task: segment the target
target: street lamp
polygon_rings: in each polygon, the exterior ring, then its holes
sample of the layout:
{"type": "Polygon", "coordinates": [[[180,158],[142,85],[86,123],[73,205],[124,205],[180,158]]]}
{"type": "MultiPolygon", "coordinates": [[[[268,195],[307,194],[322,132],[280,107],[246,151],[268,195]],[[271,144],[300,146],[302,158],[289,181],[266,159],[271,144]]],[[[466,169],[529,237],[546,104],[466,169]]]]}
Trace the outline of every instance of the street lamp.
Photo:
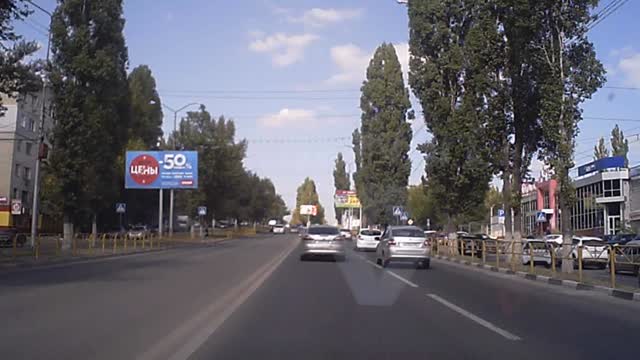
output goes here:
{"type": "MultiPolygon", "coordinates": [[[[187,104],[176,110],[171,107],[167,106],[166,104],[162,104],[163,107],[174,113],[173,136],[173,144],[174,150],[177,150],[176,134],[177,128],[177,117],[178,113],[187,108],[195,105],[202,106],[202,104],[196,102],[187,104]]],[[[173,221],[174,199],[174,189],[170,189],[170,193],[169,226],[169,236],[171,237],[173,233],[173,221]]]]}
{"type": "Polygon", "coordinates": [[[46,152],[44,149],[44,129],[46,105],[46,93],[47,89],[46,74],[46,69],[49,65],[51,38],[51,25],[53,14],[30,0],[26,1],[49,16],[50,21],[48,29],[45,65],[45,73],[43,78],[42,91],[42,102],[40,118],[40,122],[38,130],[39,133],[36,162],[34,177],[34,186],[32,203],[31,226],[30,243],[31,247],[35,247],[37,233],[39,196],[40,188],[40,175],[41,159],[45,158],[46,152]]]}

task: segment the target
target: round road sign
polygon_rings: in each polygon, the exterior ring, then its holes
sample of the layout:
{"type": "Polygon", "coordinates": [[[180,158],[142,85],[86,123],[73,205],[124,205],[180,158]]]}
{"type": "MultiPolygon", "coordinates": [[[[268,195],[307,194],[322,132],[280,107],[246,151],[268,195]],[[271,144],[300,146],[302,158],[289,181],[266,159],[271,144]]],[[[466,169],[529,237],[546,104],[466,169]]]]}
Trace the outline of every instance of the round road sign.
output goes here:
{"type": "Polygon", "coordinates": [[[152,156],[143,154],[138,156],[131,161],[130,166],[130,175],[133,181],[140,185],[148,185],[154,182],[158,178],[159,174],[159,164],[157,160],[152,156]]]}

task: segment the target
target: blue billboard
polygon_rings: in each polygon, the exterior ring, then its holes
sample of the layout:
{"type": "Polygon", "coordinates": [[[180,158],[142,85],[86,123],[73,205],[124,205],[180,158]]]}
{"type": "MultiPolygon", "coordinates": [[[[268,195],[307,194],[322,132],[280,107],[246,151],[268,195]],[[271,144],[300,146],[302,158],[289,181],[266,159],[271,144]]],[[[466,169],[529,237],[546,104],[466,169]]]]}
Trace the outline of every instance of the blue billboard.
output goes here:
{"type": "Polygon", "coordinates": [[[606,157],[578,167],[578,176],[582,176],[590,173],[597,172],[601,170],[612,168],[625,168],[625,158],[622,156],[615,156],[611,157],[606,157]]]}
{"type": "Polygon", "coordinates": [[[196,189],[198,186],[198,155],[196,151],[127,151],[126,155],[125,172],[125,189],[196,189]]]}

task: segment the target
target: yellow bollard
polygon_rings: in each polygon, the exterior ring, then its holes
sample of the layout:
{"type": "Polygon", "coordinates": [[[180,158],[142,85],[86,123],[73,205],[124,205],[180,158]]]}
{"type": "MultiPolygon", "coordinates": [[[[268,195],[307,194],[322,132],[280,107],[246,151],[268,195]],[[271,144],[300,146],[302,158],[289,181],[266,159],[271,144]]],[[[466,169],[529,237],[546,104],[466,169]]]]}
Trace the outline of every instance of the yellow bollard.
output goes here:
{"type": "Polygon", "coordinates": [[[153,249],[153,234],[150,234],[149,237],[149,248],[152,249],[153,249]]]}
{"type": "Polygon", "coordinates": [[[534,269],[535,263],[534,258],[534,254],[533,245],[532,247],[530,243],[529,251],[530,259],[529,258],[530,268],[530,273],[535,273],[535,267],[534,269]]]}
{"type": "Polygon", "coordinates": [[[475,240],[472,240],[471,243],[471,260],[472,264],[474,262],[475,254],[475,240]]]}
{"type": "Polygon", "coordinates": [[[105,252],[105,247],[106,233],[102,235],[102,240],[101,238],[102,244],[101,244],[102,246],[102,253],[104,256],[105,252]]]}
{"type": "Polygon", "coordinates": [[[482,263],[483,265],[486,264],[486,241],[489,241],[487,240],[486,240],[482,242],[482,263]]]}
{"type": "Polygon", "coordinates": [[[583,266],[582,262],[583,256],[582,251],[582,247],[580,244],[578,247],[578,262],[579,278],[579,282],[582,283],[583,281],[583,266]]]}
{"type": "Polygon", "coordinates": [[[112,253],[113,254],[115,254],[117,251],[117,242],[118,234],[116,234],[113,236],[112,253]]]}
{"type": "Polygon", "coordinates": [[[144,234],[141,238],[141,244],[142,242],[141,247],[143,251],[145,248],[145,236],[144,234]]]}
{"type": "Polygon", "coordinates": [[[611,246],[609,246],[609,255],[610,259],[609,259],[611,286],[612,288],[616,288],[616,273],[615,260],[616,256],[615,252],[615,248],[611,246]]]}
{"type": "Polygon", "coordinates": [[[125,234],[123,238],[124,242],[124,251],[126,254],[127,250],[127,242],[128,236],[126,235],[125,234]]]}
{"type": "Polygon", "coordinates": [[[39,256],[41,239],[40,235],[39,234],[36,238],[36,241],[34,245],[35,248],[34,249],[35,260],[38,260],[39,256]]]}
{"type": "Polygon", "coordinates": [[[554,276],[556,273],[556,259],[555,250],[552,245],[550,248],[551,261],[552,273],[554,276]]]}

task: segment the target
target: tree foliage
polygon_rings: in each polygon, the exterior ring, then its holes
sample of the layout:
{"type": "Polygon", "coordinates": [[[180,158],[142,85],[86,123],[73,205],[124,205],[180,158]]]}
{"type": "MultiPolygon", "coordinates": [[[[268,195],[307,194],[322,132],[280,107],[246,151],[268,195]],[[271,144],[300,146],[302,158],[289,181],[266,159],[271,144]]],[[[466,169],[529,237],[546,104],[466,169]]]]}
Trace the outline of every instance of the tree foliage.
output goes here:
{"type": "MultiPolygon", "coordinates": [[[[31,61],[27,58],[39,48],[35,42],[24,41],[15,31],[12,23],[17,20],[22,20],[29,16],[31,12],[27,6],[26,0],[5,0],[0,3],[0,93],[10,96],[20,93],[25,93],[34,91],[38,89],[41,82],[36,75],[36,71],[42,69],[42,64],[37,61],[31,61]]],[[[0,115],[2,114],[1,99],[0,100],[0,115]]]]}
{"type": "Polygon", "coordinates": [[[148,150],[157,146],[159,139],[163,136],[162,127],[163,117],[161,101],[156,88],[156,82],[153,76],[150,68],[146,65],[140,65],[131,72],[128,77],[128,82],[130,95],[131,111],[131,122],[129,128],[129,138],[141,139],[148,150]]]}
{"type": "Polygon", "coordinates": [[[119,194],[122,183],[115,165],[125,148],[130,118],[129,95],[126,71],[128,58],[123,33],[122,0],[87,1],[83,0],[68,0],[59,3],[52,20],[52,49],[53,59],[51,81],[54,95],[53,100],[57,120],[53,132],[53,149],[50,169],[59,182],[59,191],[64,195],[61,203],[64,214],[71,219],[80,211],[88,211],[94,216],[103,213],[112,214],[112,206],[119,194]]]}
{"type": "Polygon", "coordinates": [[[291,225],[306,224],[307,216],[299,214],[301,205],[313,205],[317,206],[317,212],[316,216],[311,216],[309,221],[313,224],[321,224],[325,223],[324,207],[320,204],[315,182],[311,179],[307,177],[297,190],[296,203],[296,207],[292,215],[291,225]]]}
{"type": "MultiPolygon", "coordinates": [[[[335,161],[335,167],[333,172],[334,184],[335,190],[350,190],[351,184],[350,180],[349,175],[346,170],[346,163],[341,152],[339,152],[335,161]]],[[[340,223],[342,218],[343,209],[338,208],[334,208],[336,220],[340,223]]]]}
{"type": "Polygon", "coordinates": [[[619,128],[620,127],[616,124],[614,128],[611,133],[611,138],[612,156],[620,156],[624,157],[625,163],[625,167],[629,166],[628,165],[628,158],[629,144],[627,139],[625,139],[624,134],[619,128]]]}
{"type": "Polygon", "coordinates": [[[594,148],[594,155],[593,160],[598,160],[609,156],[609,152],[605,143],[605,139],[601,137],[598,142],[598,143],[594,148]]]}
{"type": "Polygon", "coordinates": [[[435,198],[440,203],[447,218],[449,231],[453,230],[456,217],[472,211],[483,202],[491,174],[488,156],[489,150],[486,144],[487,134],[485,124],[494,111],[490,101],[492,92],[488,60],[493,47],[488,46],[491,38],[482,34],[486,23],[476,19],[479,10],[478,3],[469,4],[462,1],[447,1],[443,2],[427,1],[420,2],[412,1],[409,5],[410,44],[411,54],[409,80],[414,93],[422,105],[426,124],[433,137],[428,143],[421,145],[420,150],[426,154],[426,172],[430,190],[435,198]]]}
{"type": "Polygon", "coordinates": [[[412,117],[410,110],[409,93],[404,83],[401,67],[393,44],[382,44],[376,51],[368,66],[366,79],[363,85],[360,105],[362,112],[360,131],[354,133],[354,150],[356,154],[357,171],[355,179],[357,191],[367,218],[373,223],[389,223],[393,222],[392,206],[397,205],[405,205],[407,198],[407,187],[411,166],[408,154],[411,140],[411,129],[406,117],[412,117]]]}

